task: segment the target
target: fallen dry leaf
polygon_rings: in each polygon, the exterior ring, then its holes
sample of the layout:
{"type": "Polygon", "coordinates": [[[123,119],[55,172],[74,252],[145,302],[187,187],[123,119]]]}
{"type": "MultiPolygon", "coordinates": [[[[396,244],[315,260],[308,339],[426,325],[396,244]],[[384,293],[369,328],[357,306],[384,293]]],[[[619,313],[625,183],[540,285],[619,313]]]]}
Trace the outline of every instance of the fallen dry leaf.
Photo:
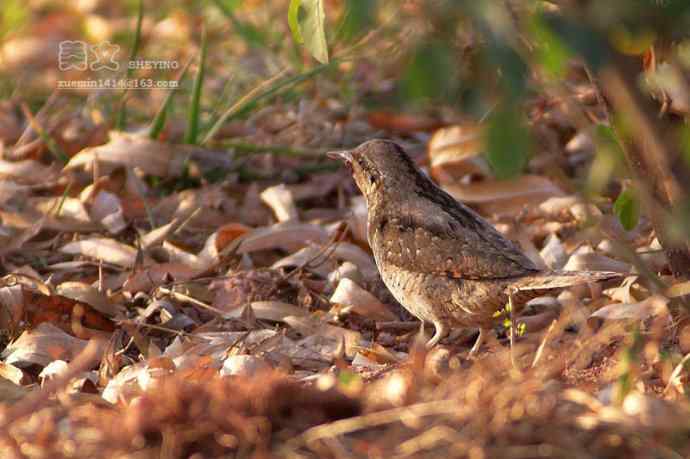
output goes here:
{"type": "Polygon", "coordinates": [[[262,201],[272,209],[275,216],[279,222],[294,221],[298,221],[299,217],[297,208],[295,204],[295,200],[290,190],[283,184],[278,185],[267,188],[260,194],[262,201]]]}
{"type": "Polygon", "coordinates": [[[132,293],[149,291],[163,284],[171,281],[176,282],[184,282],[192,279],[201,273],[200,270],[183,263],[174,262],[168,263],[156,263],[137,270],[128,277],[123,286],[124,290],[132,293]]]}
{"type": "Polygon", "coordinates": [[[636,321],[640,321],[654,316],[659,317],[666,317],[669,313],[667,307],[668,299],[658,295],[654,295],[641,302],[635,303],[617,303],[602,307],[589,316],[588,323],[593,326],[599,326],[606,321],[619,321],[623,320],[636,321]]]}
{"type": "Polygon", "coordinates": [[[119,197],[112,193],[105,191],[101,191],[92,199],[90,210],[91,219],[102,224],[111,234],[118,234],[126,228],[127,224],[124,219],[123,210],[119,197]]]}
{"type": "MultiPolygon", "coordinates": [[[[296,317],[308,315],[309,312],[305,309],[294,305],[277,301],[255,301],[244,307],[250,307],[255,318],[261,320],[267,320],[277,322],[285,322],[286,317],[294,316],[296,317]]],[[[234,308],[224,316],[228,319],[235,318],[241,318],[245,313],[243,308],[234,308]]]]}
{"type": "Polygon", "coordinates": [[[25,297],[22,285],[0,286],[0,328],[4,330],[9,330],[16,327],[23,316],[25,308],[25,297]]]}
{"type": "Polygon", "coordinates": [[[6,178],[19,179],[20,183],[27,184],[43,184],[56,179],[58,175],[56,170],[50,167],[46,166],[39,162],[32,160],[15,161],[13,162],[0,159],[0,177],[6,178]]]}
{"type": "Polygon", "coordinates": [[[111,134],[111,139],[107,144],[99,146],[86,148],[71,158],[64,169],[68,170],[84,168],[89,172],[93,166],[94,161],[98,161],[101,174],[111,174],[117,167],[132,168],[138,168],[148,174],[161,177],[178,176],[182,173],[185,161],[192,152],[199,149],[195,147],[174,145],[148,139],[147,137],[135,135],[111,134]]]}
{"type": "Polygon", "coordinates": [[[503,214],[514,215],[520,212],[524,207],[537,205],[554,196],[564,196],[564,192],[547,178],[534,175],[524,175],[511,180],[495,181],[488,180],[472,183],[466,186],[455,184],[446,184],[442,187],[455,198],[463,203],[478,205],[485,214],[503,214]]]}
{"type": "Polygon", "coordinates": [[[14,365],[4,362],[0,362],[0,379],[4,379],[8,380],[17,385],[21,385],[26,378],[22,370],[14,365]]]}
{"type": "Polygon", "coordinates": [[[582,247],[581,249],[572,254],[563,268],[563,270],[570,271],[586,270],[597,271],[610,271],[624,273],[631,272],[632,268],[630,264],[613,259],[599,253],[593,252],[591,248],[587,247],[582,247]]]}
{"type": "Polygon", "coordinates": [[[434,133],[428,144],[428,154],[431,170],[431,174],[437,182],[443,186],[452,183],[456,183],[468,174],[477,174],[483,177],[490,175],[490,168],[483,155],[484,148],[483,131],[480,126],[467,124],[441,128],[434,133]]]}
{"type": "Polygon", "coordinates": [[[82,282],[71,281],[59,284],[56,288],[56,293],[61,296],[80,302],[87,304],[107,316],[113,318],[121,314],[125,310],[120,306],[112,303],[104,293],[100,292],[93,286],[82,282]]]}
{"type": "Polygon", "coordinates": [[[44,367],[54,360],[59,359],[70,361],[80,353],[86,346],[88,341],[79,339],[69,335],[59,328],[47,322],[43,322],[33,329],[23,332],[21,336],[9,344],[1,354],[6,363],[13,364],[20,367],[30,365],[36,365],[44,367]]]}
{"type": "Polygon", "coordinates": [[[360,315],[376,320],[387,320],[389,321],[398,320],[398,317],[394,314],[373,295],[362,288],[350,279],[345,278],[340,280],[336,289],[330,299],[331,302],[350,306],[353,311],[360,315]]]}
{"type": "Polygon", "coordinates": [[[262,250],[267,250],[279,248],[287,251],[291,251],[305,246],[310,243],[323,244],[329,240],[329,235],[325,229],[320,225],[305,223],[286,222],[284,223],[278,223],[268,227],[258,228],[250,232],[239,238],[239,244],[236,252],[242,254],[262,250]]]}
{"type": "Polygon", "coordinates": [[[85,256],[126,268],[134,268],[137,256],[137,249],[113,239],[103,238],[93,238],[91,239],[84,239],[68,243],[61,247],[60,251],[68,254],[85,256]]]}
{"type": "Polygon", "coordinates": [[[242,376],[251,377],[256,376],[263,372],[269,371],[272,367],[262,359],[251,355],[234,355],[226,358],[220,371],[220,376],[242,376]]]}
{"type": "Polygon", "coordinates": [[[354,346],[363,346],[361,334],[357,332],[325,323],[313,317],[306,317],[288,316],[283,319],[289,326],[305,336],[319,336],[333,340],[337,343],[343,342],[345,346],[345,354],[349,357],[354,357],[356,351],[354,346]]]}

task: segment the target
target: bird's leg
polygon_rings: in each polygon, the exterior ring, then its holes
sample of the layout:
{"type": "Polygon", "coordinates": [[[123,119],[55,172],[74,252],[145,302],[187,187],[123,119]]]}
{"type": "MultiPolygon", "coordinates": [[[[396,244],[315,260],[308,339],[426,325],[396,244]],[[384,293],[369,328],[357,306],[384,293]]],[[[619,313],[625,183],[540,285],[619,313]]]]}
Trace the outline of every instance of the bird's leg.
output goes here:
{"type": "Polygon", "coordinates": [[[515,289],[509,289],[507,293],[508,293],[508,302],[510,313],[510,328],[509,332],[510,344],[510,353],[511,363],[514,368],[520,371],[515,358],[515,331],[514,314],[513,295],[518,291],[515,289]]]}
{"type": "Polygon", "coordinates": [[[425,340],[425,321],[421,319],[420,318],[420,323],[419,330],[414,340],[422,344],[425,340]]]}
{"type": "Polygon", "coordinates": [[[428,341],[426,345],[427,349],[430,349],[438,343],[447,333],[447,328],[442,322],[439,321],[435,322],[434,321],[435,333],[432,338],[428,341]]]}
{"type": "Polygon", "coordinates": [[[485,339],[486,335],[489,331],[489,330],[483,327],[479,327],[479,334],[473,346],[469,352],[468,358],[474,358],[478,352],[485,339]]]}

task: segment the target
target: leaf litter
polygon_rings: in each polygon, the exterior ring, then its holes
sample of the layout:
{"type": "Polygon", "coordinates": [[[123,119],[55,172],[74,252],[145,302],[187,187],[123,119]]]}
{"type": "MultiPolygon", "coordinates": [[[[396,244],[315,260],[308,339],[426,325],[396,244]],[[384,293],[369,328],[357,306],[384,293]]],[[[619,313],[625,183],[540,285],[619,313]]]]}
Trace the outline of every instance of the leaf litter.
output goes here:
{"type": "MultiPolygon", "coordinates": [[[[214,136],[213,148],[183,145],[171,126],[156,141],[141,134],[110,132],[101,117],[55,109],[55,101],[35,116],[70,158],[60,167],[40,137],[6,100],[0,106],[0,137],[6,150],[0,160],[1,259],[0,320],[3,329],[0,368],[0,445],[19,457],[265,457],[404,456],[515,457],[651,457],[654,450],[667,457],[688,456],[689,447],[674,440],[690,431],[687,392],[688,326],[675,333],[670,318],[672,302],[689,291],[687,283],[669,284],[669,268],[653,231],[643,222],[629,232],[611,222],[613,198],[592,203],[574,193],[563,176],[588,165],[594,150],[591,129],[578,127],[557,102],[531,116],[534,136],[555,139],[565,165],[559,175],[541,165],[553,152],[538,150],[521,177],[497,181],[487,163],[481,123],[352,108],[347,114],[337,91],[325,82],[298,100],[286,99],[234,120],[214,136]],[[393,137],[414,152],[416,161],[447,191],[479,211],[538,262],[550,268],[619,271],[628,277],[596,289],[581,288],[531,302],[522,321],[525,333],[515,340],[522,373],[511,367],[506,324],[495,326],[495,339],[474,361],[466,358],[474,333],[460,330],[429,353],[418,345],[418,325],[382,285],[366,240],[366,205],[345,172],[326,165],[322,152],[384,135],[393,137]],[[616,236],[639,252],[665,286],[659,287],[610,241],[616,236]],[[170,184],[196,179],[197,187],[180,190],[170,184]],[[223,171],[223,181],[210,183],[208,173],[223,171]]],[[[573,100],[595,110],[591,84],[573,87],[573,100]]],[[[175,30],[190,33],[181,12],[175,30]]],[[[159,34],[168,24],[148,24],[159,34]]],[[[17,61],[34,62],[41,57],[26,55],[17,61]]]]}

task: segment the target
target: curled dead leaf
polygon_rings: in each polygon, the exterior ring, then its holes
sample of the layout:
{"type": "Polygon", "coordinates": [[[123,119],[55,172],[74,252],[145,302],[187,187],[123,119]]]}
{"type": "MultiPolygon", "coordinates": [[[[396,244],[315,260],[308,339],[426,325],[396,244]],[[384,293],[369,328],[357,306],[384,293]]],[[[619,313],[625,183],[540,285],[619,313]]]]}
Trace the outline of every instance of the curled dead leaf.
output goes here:
{"type": "Polygon", "coordinates": [[[584,248],[572,254],[563,268],[563,270],[570,271],[584,271],[588,270],[593,271],[605,271],[625,273],[632,271],[632,265],[606,256],[592,251],[591,248],[584,248]]]}
{"type": "Polygon", "coordinates": [[[74,255],[80,255],[89,257],[126,268],[131,268],[135,266],[137,254],[137,249],[113,239],[103,238],[93,238],[91,239],[85,239],[72,242],[66,244],[60,248],[61,252],[74,255]]]}
{"type": "Polygon", "coordinates": [[[319,336],[331,340],[335,343],[339,343],[343,341],[345,345],[345,352],[348,357],[352,357],[356,354],[355,346],[363,346],[361,333],[350,330],[325,323],[315,318],[309,317],[302,317],[290,316],[283,319],[291,327],[300,333],[305,336],[319,336]]]}
{"type": "MultiPolygon", "coordinates": [[[[252,309],[252,312],[255,318],[261,320],[267,320],[277,322],[284,322],[286,317],[298,317],[308,315],[308,310],[291,304],[278,301],[255,301],[246,306],[252,309]]],[[[235,318],[240,318],[244,313],[244,308],[234,308],[225,315],[226,319],[235,318]]]]}
{"type": "Polygon", "coordinates": [[[1,354],[5,362],[18,366],[37,365],[44,367],[54,360],[59,359],[70,361],[82,352],[89,341],[76,338],[66,333],[61,329],[47,322],[43,322],[33,329],[25,331],[16,340],[9,344],[1,354]]]}
{"type": "Polygon", "coordinates": [[[291,191],[284,184],[280,184],[265,189],[260,195],[263,202],[273,210],[275,216],[279,222],[291,221],[297,221],[299,217],[294,198],[291,191]]]}
{"type": "Polygon", "coordinates": [[[109,317],[114,317],[123,312],[123,308],[113,304],[105,294],[99,291],[91,285],[81,282],[72,281],[68,282],[64,282],[57,286],[56,293],[67,298],[87,304],[102,313],[109,317]]]}
{"type": "Polygon", "coordinates": [[[353,311],[363,316],[376,320],[386,320],[391,321],[399,318],[394,314],[372,294],[362,288],[350,279],[345,278],[339,281],[337,288],[329,300],[333,303],[337,303],[351,306],[353,311]]]}
{"type": "Polygon", "coordinates": [[[276,262],[272,266],[273,269],[288,267],[305,267],[325,278],[331,272],[336,268],[333,262],[328,262],[329,259],[350,262],[356,265],[362,273],[368,278],[375,276],[377,268],[372,260],[371,256],[359,247],[353,244],[345,242],[340,242],[331,245],[325,254],[323,247],[313,245],[309,245],[290,255],[276,262]]]}
{"type": "Polygon", "coordinates": [[[133,168],[138,168],[148,174],[163,177],[177,177],[182,173],[185,161],[193,150],[198,150],[194,147],[168,144],[149,139],[145,136],[113,134],[107,144],[99,146],[86,148],[72,157],[65,167],[65,170],[83,168],[90,171],[97,159],[101,174],[109,174],[118,167],[133,168]]]}
{"type": "Polygon", "coordinates": [[[270,370],[271,366],[264,360],[255,356],[249,355],[233,355],[226,358],[220,371],[220,376],[242,376],[251,377],[256,375],[259,373],[270,370]]]}
{"type": "Polygon", "coordinates": [[[310,243],[323,244],[329,240],[329,234],[322,226],[314,224],[289,222],[275,224],[268,227],[263,227],[255,229],[238,239],[238,244],[237,253],[241,254],[255,252],[253,251],[276,249],[278,248],[290,251],[306,246],[310,243]]]}
{"type": "Polygon", "coordinates": [[[37,161],[31,160],[15,161],[13,162],[0,159],[0,176],[21,179],[20,182],[27,184],[38,184],[53,180],[57,178],[57,173],[53,168],[48,167],[37,161]]]}
{"type": "Polygon", "coordinates": [[[20,285],[8,286],[0,287],[0,328],[4,330],[14,329],[16,327],[23,316],[25,307],[25,298],[22,286],[20,285]]]}
{"type": "Polygon", "coordinates": [[[126,228],[127,224],[124,219],[123,208],[119,197],[112,193],[105,191],[101,191],[96,194],[91,203],[90,213],[93,221],[99,222],[112,234],[117,234],[121,232],[126,228]]]}
{"type": "Polygon", "coordinates": [[[506,214],[513,215],[518,213],[526,206],[537,205],[549,198],[555,196],[561,196],[565,194],[561,189],[547,178],[534,175],[523,175],[511,180],[491,181],[487,180],[470,184],[465,186],[456,184],[446,184],[442,187],[460,202],[478,205],[485,214],[506,214]]]}
{"type": "Polygon", "coordinates": [[[178,282],[189,280],[200,274],[200,270],[186,264],[177,262],[159,263],[150,265],[131,274],[122,287],[126,291],[134,293],[139,292],[147,292],[171,280],[178,282]]]}
{"type": "Polygon", "coordinates": [[[639,321],[647,319],[651,317],[659,317],[663,318],[669,316],[667,305],[669,301],[668,298],[658,295],[654,295],[641,302],[635,303],[618,303],[605,306],[592,313],[588,319],[588,324],[596,328],[606,321],[639,321]]]}
{"type": "Polygon", "coordinates": [[[477,174],[481,176],[488,176],[490,172],[489,166],[482,154],[484,149],[482,128],[478,125],[468,124],[441,128],[435,132],[429,141],[428,150],[432,176],[441,184],[456,183],[466,175],[471,174],[477,174]]]}

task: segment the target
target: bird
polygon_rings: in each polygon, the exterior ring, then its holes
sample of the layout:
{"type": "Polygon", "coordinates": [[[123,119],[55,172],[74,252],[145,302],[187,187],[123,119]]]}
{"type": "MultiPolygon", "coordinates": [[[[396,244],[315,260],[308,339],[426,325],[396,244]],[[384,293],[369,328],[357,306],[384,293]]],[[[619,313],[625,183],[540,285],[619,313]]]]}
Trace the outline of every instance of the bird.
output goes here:
{"type": "Polygon", "coordinates": [[[401,146],[390,140],[372,139],[351,150],[330,151],[328,157],[343,161],[348,167],[367,204],[367,238],[382,280],[395,299],[421,322],[421,331],[426,323],[433,324],[435,332],[425,345],[431,349],[455,327],[479,328],[479,335],[468,355],[475,357],[487,334],[496,322],[498,313],[510,305],[511,316],[522,308],[526,302],[551,290],[620,277],[621,273],[596,271],[561,271],[541,269],[513,242],[504,236],[476,212],[454,198],[438,186],[418,168],[401,146]]]}

